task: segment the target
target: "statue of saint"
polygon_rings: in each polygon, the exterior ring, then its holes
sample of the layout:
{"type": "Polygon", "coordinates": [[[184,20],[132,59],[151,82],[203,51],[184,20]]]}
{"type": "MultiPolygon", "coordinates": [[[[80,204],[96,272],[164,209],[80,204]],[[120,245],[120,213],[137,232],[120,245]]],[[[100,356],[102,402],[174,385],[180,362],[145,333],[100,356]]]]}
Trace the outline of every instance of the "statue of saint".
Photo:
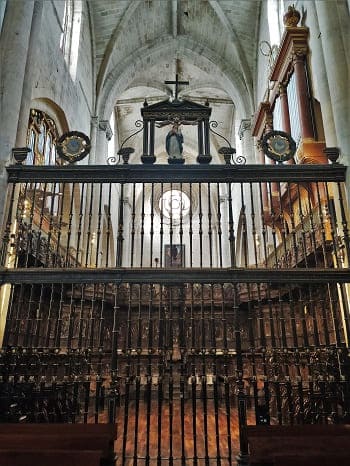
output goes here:
{"type": "Polygon", "coordinates": [[[183,145],[184,140],[178,123],[174,123],[171,130],[168,133],[166,137],[166,150],[170,158],[175,159],[182,159],[183,145]]]}

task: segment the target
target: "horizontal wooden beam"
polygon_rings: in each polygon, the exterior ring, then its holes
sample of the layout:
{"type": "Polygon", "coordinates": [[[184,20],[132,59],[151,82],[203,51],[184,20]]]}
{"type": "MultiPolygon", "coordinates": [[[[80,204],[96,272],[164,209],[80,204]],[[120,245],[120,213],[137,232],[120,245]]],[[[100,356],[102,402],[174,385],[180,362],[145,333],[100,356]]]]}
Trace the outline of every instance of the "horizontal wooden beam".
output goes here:
{"type": "Polygon", "coordinates": [[[8,177],[8,182],[65,182],[108,183],[181,182],[185,183],[202,182],[236,183],[247,182],[267,182],[271,181],[286,182],[345,181],[346,167],[340,164],[324,165],[188,165],[140,165],[91,166],[83,165],[69,165],[60,167],[48,166],[39,166],[15,165],[7,167],[8,177]]]}
{"type": "Polygon", "coordinates": [[[106,268],[102,269],[84,268],[73,269],[65,268],[27,268],[9,269],[1,268],[0,273],[0,284],[15,284],[86,283],[135,283],[139,284],[146,283],[157,283],[167,285],[179,285],[185,283],[200,283],[204,284],[227,283],[261,283],[281,285],[288,284],[316,284],[339,283],[350,283],[350,269],[317,269],[313,268],[305,269],[242,269],[238,268],[214,269],[194,268],[190,269],[136,268],[106,268]]]}

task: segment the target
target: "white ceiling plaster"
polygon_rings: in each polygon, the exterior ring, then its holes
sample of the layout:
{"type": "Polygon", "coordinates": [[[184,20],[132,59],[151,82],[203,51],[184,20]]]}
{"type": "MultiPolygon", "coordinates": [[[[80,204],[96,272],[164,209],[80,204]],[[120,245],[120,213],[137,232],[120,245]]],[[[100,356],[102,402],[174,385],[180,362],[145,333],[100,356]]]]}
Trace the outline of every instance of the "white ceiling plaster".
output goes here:
{"type": "MultiPolygon", "coordinates": [[[[249,118],[254,108],[252,78],[256,64],[257,39],[256,34],[261,0],[117,0],[90,1],[90,8],[93,19],[95,43],[95,62],[98,79],[97,90],[97,114],[103,119],[109,118],[114,107],[116,111],[119,144],[135,130],[134,122],[140,118],[140,109],[146,96],[152,103],[168,98],[172,92],[172,87],[163,82],[174,78],[177,71],[181,80],[190,80],[190,86],[180,88],[180,95],[203,104],[207,97],[213,110],[212,117],[219,122],[218,131],[234,143],[233,127],[237,126],[235,119],[249,118]]],[[[194,128],[183,128],[189,158],[196,156],[196,136],[194,128]]],[[[159,131],[156,141],[156,147],[161,158],[165,157],[163,145],[166,132],[164,128],[159,131]]],[[[212,140],[213,152],[225,143],[215,136],[212,140]]],[[[141,147],[140,137],[133,142],[139,153],[133,156],[138,158],[141,147]]]]}

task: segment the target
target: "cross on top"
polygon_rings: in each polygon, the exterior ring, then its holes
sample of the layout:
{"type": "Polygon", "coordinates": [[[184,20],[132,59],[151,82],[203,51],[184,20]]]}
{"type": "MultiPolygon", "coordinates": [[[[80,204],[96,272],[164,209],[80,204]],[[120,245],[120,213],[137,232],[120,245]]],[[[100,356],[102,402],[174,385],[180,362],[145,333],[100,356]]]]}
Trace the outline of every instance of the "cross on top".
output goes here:
{"type": "Polygon", "coordinates": [[[178,91],[180,83],[182,85],[189,85],[189,81],[179,81],[178,78],[178,74],[176,74],[176,76],[175,81],[165,81],[165,84],[175,84],[175,100],[177,100],[178,96],[178,91]]]}

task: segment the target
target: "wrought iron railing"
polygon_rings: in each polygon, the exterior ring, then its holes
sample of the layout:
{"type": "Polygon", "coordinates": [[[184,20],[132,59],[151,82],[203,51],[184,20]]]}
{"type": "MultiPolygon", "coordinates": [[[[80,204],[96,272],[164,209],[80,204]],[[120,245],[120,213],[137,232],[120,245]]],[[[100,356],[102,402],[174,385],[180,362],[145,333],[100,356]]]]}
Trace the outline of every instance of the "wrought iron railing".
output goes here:
{"type": "Polygon", "coordinates": [[[10,166],[7,218],[2,241],[1,302],[7,316],[0,360],[0,420],[10,422],[117,422],[117,465],[129,462],[160,463],[232,464],[236,454],[246,452],[245,424],[335,423],[348,421],[350,405],[349,339],[349,246],[347,211],[343,196],[345,168],[337,164],[326,166],[187,166],[40,167],[10,166]],[[175,197],[162,202],[163,195],[172,190],[175,197]]]}

